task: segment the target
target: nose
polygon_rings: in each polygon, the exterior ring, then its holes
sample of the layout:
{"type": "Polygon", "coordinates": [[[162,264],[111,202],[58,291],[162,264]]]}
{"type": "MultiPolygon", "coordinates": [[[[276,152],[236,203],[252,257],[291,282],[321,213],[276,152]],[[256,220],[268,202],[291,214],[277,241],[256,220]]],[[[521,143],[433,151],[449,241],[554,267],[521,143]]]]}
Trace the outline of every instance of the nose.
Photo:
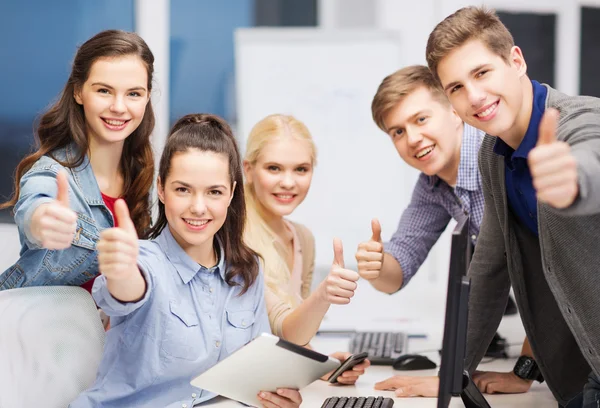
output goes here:
{"type": "Polygon", "coordinates": [[[113,102],[110,107],[111,112],[118,113],[124,113],[126,110],[125,104],[123,98],[119,96],[116,96],[113,100],[113,102]]]}
{"type": "Polygon", "coordinates": [[[469,102],[474,109],[480,108],[484,103],[486,99],[486,95],[484,91],[478,87],[473,85],[468,85],[470,86],[466,86],[469,102]]]}
{"type": "Polygon", "coordinates": [[[281,187],[287,189],[291,189],[294,187],[295,181],[292,173],[290,172],[284,172],[281,179],[280,183],[281,187]]]}
{"type": "Polygon", "coordinates": [[[421,133],[418,129],[413,129],[407,128],[406,131],[407,141],[410,147],[411,146],[418,146],[421,141],[422,141],[423,137],[421,133]]]}
{"type": "Polygon", "coordinates": [[[206,203],[203,196],[201,194],[197,194],[199,195],[194,196],[191,203],[190,208],[190,210],[193,214],[198,215],[202,215],[206,210],[206,203]]]}

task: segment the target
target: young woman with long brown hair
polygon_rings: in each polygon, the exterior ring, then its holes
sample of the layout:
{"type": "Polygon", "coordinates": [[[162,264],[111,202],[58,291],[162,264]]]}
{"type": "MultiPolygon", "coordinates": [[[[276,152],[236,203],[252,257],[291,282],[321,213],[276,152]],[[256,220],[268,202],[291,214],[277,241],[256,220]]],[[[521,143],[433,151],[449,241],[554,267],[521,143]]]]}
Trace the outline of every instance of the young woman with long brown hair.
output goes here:
{"type": "Polygon", "coordinates": [[[87,285],[99,273],[95,247],[101,230],[114,226],[113,208],[116,198],[123,198],[127,203],[139,234],[143,234],[150,226],[149,194],[154,174],[153,155],[150,143],[150,135],[154,126],[154,116],[150,99],[152,84],[154,57],[144,40],[135,33],[113,30],[99,33],[81,45],[75,56],[70,76],[58,99],[41,118],[37,131],[38,149],[21,161],[16,170],[14,196],[0,208],[13,207],[22,246],[19,260],[0,276],[0,290],[26,286],[61,285],[87,285]]]}
{"type": "MultiPolygon", "coordinates": [[[[151,233],[152,240],[138,242],[134,223],[129,217],[125,203],[120,199],[115,206],[121,226],[103,231],[98,247],[101,276],[94,283],[93,295],[99,306],[110,316],[113,327],[108,332],[96,383],[73,402],[70,408],[105,407],[190,407],[215,397],[211,392],[190,386],[190,380],[226,357],[261,333],[270,331],[265,304],[263,275],[259,267],[257,254],[242,241],[246,216],[241,159],[231,129],[222,118],[205,114],[191,114],[182,118],[173,126],[163,151],[159,168],[158,195],[160,200],[158,220],[151,233]]],[[[259,399],[266,408],[297,408],[302,401],[299,391],[281,388],[274,392],[260,392],[259,399]]],[[[243,377],[230,380],[241,382],[243,377]]]]}

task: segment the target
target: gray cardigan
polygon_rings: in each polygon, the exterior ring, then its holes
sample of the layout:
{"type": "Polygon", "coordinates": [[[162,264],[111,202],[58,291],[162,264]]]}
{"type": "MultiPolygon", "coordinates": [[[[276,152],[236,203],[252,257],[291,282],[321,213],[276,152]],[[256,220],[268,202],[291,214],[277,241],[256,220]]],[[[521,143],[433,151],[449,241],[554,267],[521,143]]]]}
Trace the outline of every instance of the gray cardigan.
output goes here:
{"type": "Polygon", "coordinates": [[[519,224],[508,209],[505,188],[504,158],[494,153],[493,148],[496,138],[486,134],[479,153],[479,162],[485,201],[484,214],[479,237],[469,271],[472,284],[470,293],[466,366],[472,372],[480,362],[502,318],[511,284],[514,291],[520,313],[537,362],[555,398],[563,404],[583,389],[587,374],[592,370],[600,376],[600,117],[600,99],[580,96],[574,97],[565,95],[545,85],[549,89],[545,107],[555,107],[560,111],[557,138],[568,143],[577,161],[580,192],[575,202],[568,209],[560,210],[538,203],[538,220],[539,240],[519,224]]]}

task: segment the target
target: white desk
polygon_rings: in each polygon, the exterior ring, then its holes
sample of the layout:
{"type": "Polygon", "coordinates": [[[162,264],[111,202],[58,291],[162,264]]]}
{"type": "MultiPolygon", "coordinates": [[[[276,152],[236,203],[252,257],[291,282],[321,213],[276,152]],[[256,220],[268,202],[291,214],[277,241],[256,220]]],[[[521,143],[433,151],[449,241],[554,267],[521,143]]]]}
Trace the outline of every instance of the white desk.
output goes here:
{"type": "MultiPolygon", "coordinates": [[[[372,315],[374,291],[369,285],[362,285],[361,290],[348,306],[332,307],[326,319],[330,328],[345,328],[352,324],[357,328],[364,330],[389,330],[390,326],[412,333],[428,333],[427,339],[410,339],[408,353],[424,354],[437,363],[438,368],[432,370],[414,371],[397,371],[388,366],[371,366],[354,386],[334,386],[324,381],[317,381],[302,390],[303,401],[302,408],[320,408],[326,398],[332,396],[381,396],[394,398],[394,407],[437,407],[437,398],[395,398],[394,392],[373,390],[374,384],[395,375],[437,375],[440,359],[437,350],[441,349],[445,303],[445,290],[430,291],[425,281],[421,287],[410,282],[415,287],[392,296],[382,295],[377,300],[382,309],[372,315]]],[[[526,394],[500,395],[484,395],[493,408],[524,407],[557,407],[557,403],[545,384],[535,383],[526,394]]],[[[513,368],[525,336],[519,316],[511,316],[503,319],[498,332],[507,339],[508,344],[514,344],[509,349],[510,359],[496,360],[479,365],[480,370],[493,371],[509,371],[513,368]]],[[[327,354],[348,349],[348,337],[333,337],[317,335],[311,344],[317,351],[327,354]]],[[[218,408],[233,407],[242,407],[239,403],[221,398],[199,405],[218,408]]],[[[460,397],[455,397],[451,402],[450,407],[463,407],[460,397]]]]}
{"type": "MultiPolygon", "coordinates": [[[[430,370],[414,371],[397,371],[388,366],[371,366],[354,386],[334,386],[324,381],[317,381],[300,391],[303,397],[302,408],[319,408],[327,397],[334,396],[381,396],[393,398],[395,402],[394,407],[437,407],[437,398],[396,398],[394,393],[390,391],[378,391],[373,388],[375,383],[395,375],[437,375],[438,368],[430,370]]],[[[484,395],[493,408],[524,407],[556,407],[557,403],[545,384],[535,382],[530,391],[524,394],[504,395],[484,395]]],[[[346,343],[343,339],[318,336],[311,344],[319,351],[327,353],[343,348],[346,343]]],[[[480,365],[480,369],[491,371],[510,371],[513,367],[517,358],[512,358],[504,360],[496,360],[480,365]]],[[[223,398],[219,398],[198,406],[201,407],[208,406],[216,408],[235,407],[239,408],[243,405],[223,398]]],[[[438,352],[422,353],[439,364],[438,352]]],[[[457,397],[451,401],[450,407],[463,407],[461,399],[457,397]]],[[[418,346],[427,347],[432,341],[414,339],[411,343],[421,343],[418,346]]],[[[520,344],[509,349],[511,356],[520,354],[520,344]]],[[[410,350],[418,351],[417,344],[410,350]]]]}

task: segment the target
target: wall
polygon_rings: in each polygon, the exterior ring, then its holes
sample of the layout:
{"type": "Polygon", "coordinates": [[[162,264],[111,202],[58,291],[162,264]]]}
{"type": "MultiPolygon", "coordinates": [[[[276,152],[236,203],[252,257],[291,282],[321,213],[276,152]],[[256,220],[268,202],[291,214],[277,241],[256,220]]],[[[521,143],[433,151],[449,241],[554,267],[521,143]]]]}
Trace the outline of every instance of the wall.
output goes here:
{"type": "Polygon", "coordinates": [[[172,122],[185,114],[193,112],[207,112],[217,114],[232,121],[234,113],[232,97],[233,93],[233,32],[235,28],[252,26],[254,17],[253,10],[254,4],[253,0],[171,0],[171,44],[170,113],[172,122]]]}

